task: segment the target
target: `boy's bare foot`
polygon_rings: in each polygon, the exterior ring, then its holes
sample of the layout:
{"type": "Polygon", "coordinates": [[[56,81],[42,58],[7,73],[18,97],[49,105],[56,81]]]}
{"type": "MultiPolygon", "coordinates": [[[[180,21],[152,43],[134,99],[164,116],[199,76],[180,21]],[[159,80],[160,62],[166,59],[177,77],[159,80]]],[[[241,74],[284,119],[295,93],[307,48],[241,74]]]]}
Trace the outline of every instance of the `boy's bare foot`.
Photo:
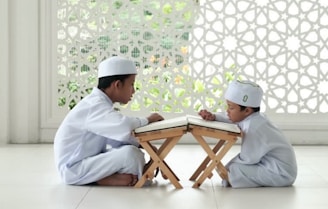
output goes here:
{"type": "Polygon", "coordinates": [[[104,186],[133,186],[137,183],[138,179],[136,175],[128,174],[122,174],[116,173],[112,175],[99,180],[99,181],[95,182],[99,185],[104,186]]]}

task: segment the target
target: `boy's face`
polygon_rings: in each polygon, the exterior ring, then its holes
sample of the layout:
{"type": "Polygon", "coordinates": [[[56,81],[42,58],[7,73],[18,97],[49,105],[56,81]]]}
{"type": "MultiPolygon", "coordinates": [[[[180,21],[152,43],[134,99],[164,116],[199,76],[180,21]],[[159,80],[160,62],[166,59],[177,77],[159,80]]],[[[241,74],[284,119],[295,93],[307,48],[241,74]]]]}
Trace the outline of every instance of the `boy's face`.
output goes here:
{"type": "Polygon", "coordinates": [[[132,97],[135,92],[134,84],[136,76],[137,75],[131,75],[123,82],[120,81],[118,88],[117,102],[119,102],[123,104],[127,104],[130,101],[132,97]]]}
{"type": "Polygon", "coordinates": [[[239,105],[228,100],[226,101],[228,106],[227,111],[228,116],[231,121],[235,123],[243,120],[253,112],[251,108],[247,107],[245,108],[247,109],[241,110],[241,109],[239,105]]]}

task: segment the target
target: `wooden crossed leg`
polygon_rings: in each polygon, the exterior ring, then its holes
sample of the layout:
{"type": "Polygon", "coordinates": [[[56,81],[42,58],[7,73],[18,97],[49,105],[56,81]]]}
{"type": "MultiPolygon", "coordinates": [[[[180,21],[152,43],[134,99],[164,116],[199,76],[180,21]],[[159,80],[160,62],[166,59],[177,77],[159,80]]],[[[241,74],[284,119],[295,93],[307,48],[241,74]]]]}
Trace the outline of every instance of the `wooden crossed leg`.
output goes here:
{"type": "Polygon", "coordinates": [[[152,131],[147,132],[137,133],[135,135],[139,140],[140,145],[142,146],[149,155],[151,159],[149,164],[146,167],[143,175],[134,186],[138,188],[142,187],[147,180],[151,180],[154,176],[154,172],[158,167],[162,172],[171,182],[176,188],[182,188],[178,178],[164,160],[164,159],[172,149],[177,143],[181,137],[185,134],[187,130],[187,125],[182,127],[172,128],[168,129],[152,131]],[[163,143],[158,150],[159,151],[154,150],[150,142],[155,140],[159,140],[164,139],[163,143]]]}
{"type": "Polygon", "coordinates": [[[213,176],[212,172],[215,168],[221,178],[228,181],[228,173],[224,165],[220,162],[225,155],[235,143],[240,135],[239,133],[234,133],[205,127],[193,125],[189,125],[189,131],[195,138],[205,151],[207,154],[207,156],[198,168],[190,178],[190,180],[195,181],[193,188],[197,188],[204,182],[206,178],[210,178],[213,176]],[[204,139],[204,136],[215,138],[219,140],[212,150],[210,147],[204,139]]]}

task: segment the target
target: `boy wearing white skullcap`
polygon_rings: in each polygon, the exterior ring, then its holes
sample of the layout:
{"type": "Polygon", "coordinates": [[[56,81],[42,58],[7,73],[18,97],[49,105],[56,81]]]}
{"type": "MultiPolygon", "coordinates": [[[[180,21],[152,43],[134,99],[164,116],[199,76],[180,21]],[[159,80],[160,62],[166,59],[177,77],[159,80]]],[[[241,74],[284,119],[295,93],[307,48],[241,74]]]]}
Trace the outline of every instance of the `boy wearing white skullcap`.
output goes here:
{"type": "Polygon", "coordinates": [[[220,113],[214,114],[206,110],[200,110],[199,115],[206,120],[214,120],[237,124],[240,128],[242,132],[241,152],[226,165],[228,172],[229,181],[222,181],[223,186],[231,186],[235,188],[270,186],[275,187],[289,186],[293,184],[297,175],[297,167],[295,154],[291,145],[280,130],[267,119],[264,115],[259,112],[263,93],[262,88],[255,83],[248,81],[234,81],[229,84],[225,94],[225,98],[228,106],[226,114],[220,113]]]}
{"type": "Polygon", "coordinates": [[[61,124],[55,136],[54,145],[55,162],[59,172],[63,180],[66,184],[77,185],[83,185],[93,183],[100,185],[117,186],[133,186],[142,175],[145,163],[144,154],[139,148],[139,145],[135,137],[130,134],[134,129],[159,120],[164,118],[158,114],[152,114],[148,117],[137,117],[125,116],[115,110],[113,104],[116,102],[124,104],[128,103],[135,91],[134,84],[137,72],[135,63],[125,58],[116,56],[106,59],[99,64],[98,71],[98,87],[93,88],[92,92],[80,101],[67,115],[61,124]]]}

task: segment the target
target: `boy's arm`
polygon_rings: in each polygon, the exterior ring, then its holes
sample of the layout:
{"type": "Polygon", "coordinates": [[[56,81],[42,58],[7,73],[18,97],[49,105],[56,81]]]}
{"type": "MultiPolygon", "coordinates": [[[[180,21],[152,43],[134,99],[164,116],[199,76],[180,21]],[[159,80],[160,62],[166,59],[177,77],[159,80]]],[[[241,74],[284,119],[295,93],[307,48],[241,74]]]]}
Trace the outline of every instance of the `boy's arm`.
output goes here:
{"type": "Polygon", "coordinates": [[[213,114],[215,115],[215,120],[218,121],[228,123],[234,123],[227,117],[226,113],[217,113],[213,114]]]}

